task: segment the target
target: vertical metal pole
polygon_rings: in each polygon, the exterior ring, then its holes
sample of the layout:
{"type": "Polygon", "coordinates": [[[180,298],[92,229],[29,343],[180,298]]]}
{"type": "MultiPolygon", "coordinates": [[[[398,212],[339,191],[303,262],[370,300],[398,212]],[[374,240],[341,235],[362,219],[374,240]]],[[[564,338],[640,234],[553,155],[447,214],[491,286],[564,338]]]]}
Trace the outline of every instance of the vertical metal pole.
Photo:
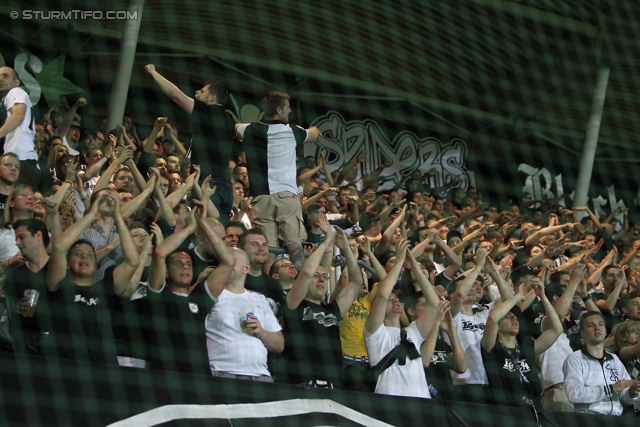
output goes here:
{"type": "Polygon", "coordinates": [[[573,203],[574,206],[586,206],[588,194],[598,139],[609,76],[609,68],[599,68],[596,83],[592,99],[591,107],[585,136],[576,188],[573,203]]]}
{"type": "Polygon", "coordinates": [[[144,0],[130,0],[128,10],[129,17],[136,13],[136,19],[129,19],[125,22],[124,27],[119,55],[119,62],[110,98],[107,120],[105,128],[107,132],[115,128],[117,124],[122,123],[122,119],[124,114],[130,82],[131,74],[136,51],[137,41],[143,12],[144,0]]]}

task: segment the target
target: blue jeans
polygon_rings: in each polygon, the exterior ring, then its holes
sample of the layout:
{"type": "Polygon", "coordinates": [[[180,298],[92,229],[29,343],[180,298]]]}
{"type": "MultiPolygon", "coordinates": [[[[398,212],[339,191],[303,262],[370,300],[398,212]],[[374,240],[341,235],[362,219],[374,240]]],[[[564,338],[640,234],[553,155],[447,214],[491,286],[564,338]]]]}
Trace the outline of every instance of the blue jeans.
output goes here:
{"type": "Polygon", "coordinates": [[[216,186],[216,192],[211,196],[211,200],[218,210],[220,214],[220,221],[226,229],[226,227],[230,219],[230,215],[232,211],[233,203],[233,197],[231,181],[229,179],[221,177],[212,177],[210,183],[211,187],[216,186]]]}

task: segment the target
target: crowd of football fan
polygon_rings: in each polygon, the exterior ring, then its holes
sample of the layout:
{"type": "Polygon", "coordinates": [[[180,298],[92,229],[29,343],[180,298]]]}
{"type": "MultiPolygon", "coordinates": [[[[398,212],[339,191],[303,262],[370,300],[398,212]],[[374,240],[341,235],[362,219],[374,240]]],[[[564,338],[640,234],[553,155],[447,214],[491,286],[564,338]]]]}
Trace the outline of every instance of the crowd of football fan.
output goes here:
{"type": "Polygon", "coordinates": [[[224,108],[230,90],[222,80],[210,80],[191,98],[148,65],[144,67],[159,89],[189,115],[192,137],[188,145],[164,116],[156,119],[150,135],[139,135],[130,115],[114,130],[103,129],[107,120],[79,115],[88,102],[82,97],[70,106],[64,98],[40,117],[33,117],[32,105],[14,69],[0,67],[0,91],[7,114],[0,131],[5,146],[0,161],[0,283],[0,349],[4,351],[145,369],[169,370],[228,378],[429,398],[435,393],[446,399],[515,406],[539,403],[546,409],[617,415],[639,409],[640,374],[640,222],[630,227],[626,208],[597,217],[585,206],[565,207],[571,200],[534,200],[529,193],[503,211],[485,203],[473,187],[464,190],[455,179],[442,188],[429,188],[429,174],[418,171],[392,190],[378,190],[379,177],[390,161],[363,177],[359,168],[366,154],[331,172],[321,150],[316,157],[296,158],[296,146],[323,138],[316,127],[305,129],[289,123],[289,95],[269,91],[262,101],[264,118],[255,123],[235,123],[224,108]]]}

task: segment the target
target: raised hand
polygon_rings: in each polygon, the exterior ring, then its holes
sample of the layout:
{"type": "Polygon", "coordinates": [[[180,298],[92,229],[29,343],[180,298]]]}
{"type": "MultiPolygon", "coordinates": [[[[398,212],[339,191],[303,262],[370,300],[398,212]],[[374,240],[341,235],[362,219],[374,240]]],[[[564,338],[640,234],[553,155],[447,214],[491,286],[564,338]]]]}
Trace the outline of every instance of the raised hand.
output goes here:
{"type": "Polygon", "coordinates": [[[59,203],[55,198],[51,196],[52,197],[47,197],[43,199],[43,205],[48,215],[55,216],[59,214],[59,203]]]}
{"type": "Polygon", "coordinates": [[[211,179],[212,179],[211,175],[208,175],[203,182],[201,186],[202,192],[202,200],[204,201],[208,200],[215,194],[216,190],[216,186],[211,187],[210,184],[211,179]]]}
{"type": "Polygon", "coordinates": [[[153,64],[147,64],[144,68],[146,72],[150,75],[151,75],[156,71],[155,69],[155,65],[153,64]]]}
{"type": "Polygon", "coordinates": [[[161,128],[165,125],[168,119],[167,117],[157,117],[154,123],[154,127],[161,128]]]}
{"type": "Polygon", "coordinates": [[[153,235],[155,235],[156,239],[156,246],[160,244],[164,239],[161,229],[154,221],[150,226],[150,230],[153,235]]]}
{"type": "Polygon", "coordinates": [[[326,215],[327,214],[319,214],[318,226],[326,236],[332,234],[332,230],[333,230],[332,226],[328,221],[326,215]]]}

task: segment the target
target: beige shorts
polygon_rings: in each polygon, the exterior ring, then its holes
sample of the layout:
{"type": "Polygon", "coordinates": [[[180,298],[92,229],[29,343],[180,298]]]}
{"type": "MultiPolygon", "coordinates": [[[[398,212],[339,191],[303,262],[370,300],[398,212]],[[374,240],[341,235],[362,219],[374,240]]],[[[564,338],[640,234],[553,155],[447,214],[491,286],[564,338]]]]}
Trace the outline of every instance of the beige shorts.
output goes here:
{"type": "Polygon", "coordinates": [[[568,399],[568,397],[563,387],[561,388],[549,388],[545,390],[543,394],[542,405],[542,409],[548,410],[570,412],[574,412],[574,407],[568,399]]]}
{"type": "Polygon", "coordinates": [[[262,230],[266,236],[268,245],[279,247],[278,238],[282,239],[285,245],[292,243],[300,244],[306,239],[307,235],[302,216],[302,204],[299,196],[289,191],[285,191],[271,195],[263,195],[255,197],[252,204],[252,221],[253,225],[262,230]]]}

